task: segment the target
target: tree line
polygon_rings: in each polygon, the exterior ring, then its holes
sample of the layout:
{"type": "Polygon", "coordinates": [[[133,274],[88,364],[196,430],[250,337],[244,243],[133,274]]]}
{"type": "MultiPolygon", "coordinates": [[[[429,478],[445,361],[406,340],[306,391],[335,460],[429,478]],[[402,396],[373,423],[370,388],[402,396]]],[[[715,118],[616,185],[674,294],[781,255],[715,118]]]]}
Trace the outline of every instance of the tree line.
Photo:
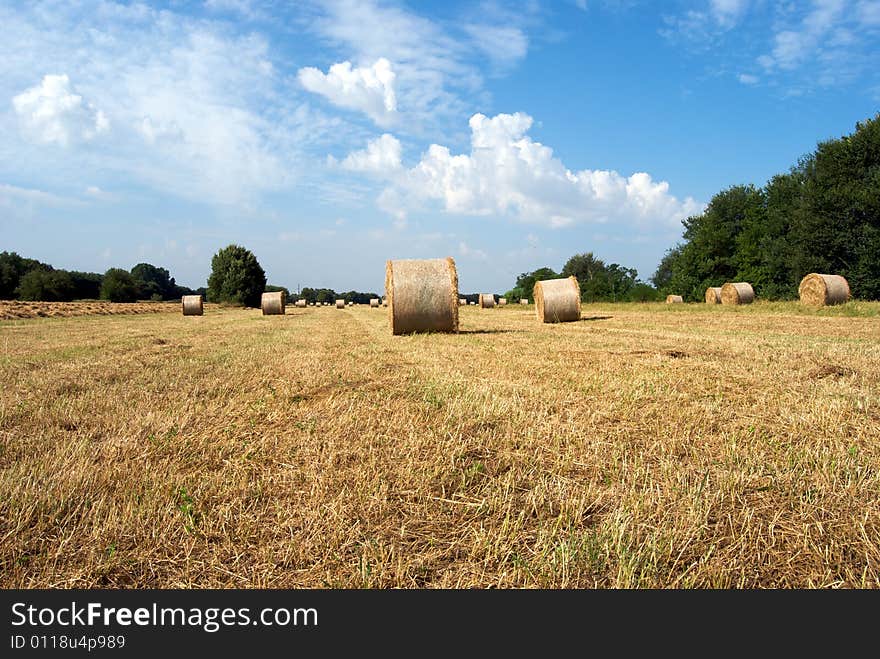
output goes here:
{"type": "Polygon", "coordinates": [[[523,298],[533,300],[534,285],[538,281],[574,276],[579,282],[582,302],[618,301],[637,302],[657,301],[661,294],[651,285],[640,280],[636,269],[628,268],[616,263],[607,263],[590,252],[573,255],[558,273],[549,267],[543,267],[531,272],[522,273],[518,276],[514,288],[507,292],[505,297],[514,302],[518,302],[523,298]]]}
{"type": "Polygon", "coordinates": [[[787,173],[776,175],[762,188],[751,185],[736,185],[716,194],[702,214],[685,219],[683,241],[668,251],[651,279],[661,293],[681,294],[687,300],[702,300],[707,286],[718,286],[728,281],[750,281],[758,296],[770,299],[792,299],[797,297],[800,280],[811,272],[843,275],[848,281],[854,296],[863,299],[880,299],[880,119],[880,114],[858,124],[852,134],[819,143],[814,152],[801,158],[787,173]]]}

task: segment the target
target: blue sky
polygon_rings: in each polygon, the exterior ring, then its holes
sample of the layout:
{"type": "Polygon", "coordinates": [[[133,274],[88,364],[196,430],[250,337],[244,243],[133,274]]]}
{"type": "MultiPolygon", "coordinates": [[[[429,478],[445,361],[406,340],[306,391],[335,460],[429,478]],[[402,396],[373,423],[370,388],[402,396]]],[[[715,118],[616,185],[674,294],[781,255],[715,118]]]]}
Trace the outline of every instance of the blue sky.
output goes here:
{"type": "Polygon", "coordinates": [[[462,291],[508,291],[518,273],[546,265],[559,269],[570,255],[586,251],[637,270],[645,280],[681,234],[680,219],[700,211],[715,192],[737,183],[763,184],[826,139],[848,133],[880,108],[880,0],[814,0],[806,3],[751,0],[516,2],[271,2],[220,0],[144,4],[55,0],[0,5],[0,247],[70,269],[101,271],[145,261],[168,268],[182,285],[204,286],[214,252],[233,241],[253,250],[274,284],[382,291],[386,258],[455,257],[462,291]]]}

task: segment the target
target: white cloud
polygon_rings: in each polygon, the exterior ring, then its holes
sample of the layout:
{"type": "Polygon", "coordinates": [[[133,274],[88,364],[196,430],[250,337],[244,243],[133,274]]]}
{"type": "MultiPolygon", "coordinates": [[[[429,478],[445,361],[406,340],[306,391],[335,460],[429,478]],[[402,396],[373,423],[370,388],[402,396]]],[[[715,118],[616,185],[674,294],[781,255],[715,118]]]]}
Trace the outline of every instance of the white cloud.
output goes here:
{"type": "Polygon", "coordinates": [[[714,19],[719,26],[726,28],[730,28],[737,24],[747,9],[749,3],[748,0],[710,0],[710,10],[714,19]]]}
{"type": "Polygon", "coordinates": [[[749,74],[739,74],[738,77],[739,82],[746,85],[753,85],[759,83],[759,77],[749,74]]]}
{"type": "Polygon", "coordinates": [[[857,3],[856,12],[858,19],[862,26],[867,27],[880,27],[880,0],[863,0],[857,3]]]}
{"type": "Polygon", "coordinates": [[[397,107],[394,85],[396,75],[387,59],[379,58],[371,66],[353,68],[350,62],[346,61],[332,65],[326,75],[315,67],[306,67],[299,70],[298,79],[305,89],[323,96],[335,105],[365,113],[379,126],[388,126],[394,119],[397,107]]]}
{"type": "Polygon", "coordinates": [[[353,55],[351,59],[358,62],[374,62],[383,57],[392,62],[396,76],[394,88],[397,106],[396,126],[410,134],[424,134],[451,119],[470,114],[483,83],[483,77],[472,60],[476,47],[472,40],[455,38],[448,29],[435,22],[399,7],[368,0],[328,0],[308,23],[308,27],[324,40],[353,55]]]}
{"type": "Polygon", "coordinates": [[[380,174],[389,174],[401,168],[401,143],[393,136],[387,133],[369,142],[366,149],[352,152],[341,161],[340,165],[344,168],[352,171],[369,172],[380,174]]]}
{"type": "Polygon", "coordinates": [[[20,202],[24,202],[29,204],[53,207],[73,207],[83,205],[80,200],[63,196],[37,189],[21,187],[0,183],[0,206],[11,206],[20,202]]]}
{"type": "Polygon", "coordinates": [[[399,223],[404,221],[408,212],[428,202],[437,202],[448,213],[475,216],[504,216],[520,221],[556,227],[582,222],[629,222],[643,224],[677,225],[681,219],[702,210],[703,206],[689,197],[681,201],[669,194],[668,182],[655,182],[646,172],[624,177],[614,171],[594,170],[570,171],[553,154],[552,149],[532,140],[527,134],[533,118],[523,113],[497,115],[493,119],[477,113],[470,118],[471,154],[452,154],[446,146],[432,144],[414,167],[393,172],[388,186],[379,197],[379,207],[393,214],[399,223]]]}
{"type": "MultiPolygon", "coordinates": [[[[279,189],[316,174],[319,168],[304,166],[310,146],[320,142],[323,153],[329,136],[345,138],[351,131],[339,120],[315,110],[305,102],[296,82],[277,72],[267,38],[215,20],[206,20],[142,5],[97,4],[87,13],[76,3],[60,0],[48,7],[34,3],[29,10],[12,11],[0,6],[0,24],[4,25],[4,39],[0,40],[0,95],[14,99],[15,117],[26,136],[55,144],[69,144],[88,139],[112,126],[113,139],[96,140],[73,156],[49,156],[27,149],[16,166],[45,184],[50,177],[57,182],[76,185],[107,184],[104,177],[205,203],[247,205],[264,191],[279,189]],[[46,76],[41,84],[21,94],[48,70],[63,71],[67,76],[46,76]]],[[[10,135],[6,117],[0,112],[0,135],[10,135]]],[[[17,147],[12,135],[1,140],[9,150],[17,147]]],[[[0,162],[0,177],[9,171],[0,162]]]]}
{"type": "Polygon", "coordinates": [[[524,58],[527,54],[529,42],[527,37],[518,27],[508,26],[500,26],[481,24],[468,24],[464,26],[465,32],[471,36],[475,45],[487,55],[497,65],[508,66],[516,63],[524,58]]]}
{"type": "Polygon", "coordinates": [[[465,258],[469,258],[475,260],[484,261],[488,261],[488,255],[484,250],[472,248],[465,242],[462,240],[459,244],[458,249],[459,255],[465,258]]]}
{"type": "Polygon", "coordinates": [[[90,140],[99,134],[107,131],[109,127],[107,117],[75,91],[67,75],[46,74],[42,79],[41,83],[24,91],[13,98],[13,105],[25,133],[37,142],[48,144],[55,143],[65,147],[73,143],[90,140]]]}
{"type": "Polygon", "coordinates": [[[819,50],[826,36],[844,16],[845,0],[814,0],[812,10],[805,15],[800,25],[778,31],[774,36],[771,54],[761,56],[758,62],[768,70],[774,69],[791,70],[801,65],[819,50]]]}

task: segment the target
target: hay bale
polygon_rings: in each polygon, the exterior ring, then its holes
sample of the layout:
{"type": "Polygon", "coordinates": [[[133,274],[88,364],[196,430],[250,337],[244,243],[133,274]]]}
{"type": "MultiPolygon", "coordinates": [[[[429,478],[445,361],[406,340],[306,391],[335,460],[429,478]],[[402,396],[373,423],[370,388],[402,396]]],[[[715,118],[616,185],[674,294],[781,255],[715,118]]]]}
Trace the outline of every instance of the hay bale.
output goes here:
{"type": "Polygon", "coordinates": [[[579,284],[576,277],[572,276],[567,278],[544,280],[535,283],[533,294],[536,310],[536,316],[540,322],[549,323],[578,321],[581,316],[581,305],[579,284]]]}
{"type": "Polygon", "coordinates": [[[187,295],[181,297],[182,303],[182,312],[184,316],[203,315],[203,303],[201,295],[187,295]]]}
{"type": "Polygon", "coordinates": [[[261,309],[263,315],[281,315],[285,314],[286,303],[284,291],[277,292],[266,292],[262,294],[261,301],[261,309]]]}
{"type": "Polygon", "coordinates": [[[676,304],[684,302],[683,297],[679,295],[668,295],[666,299],[666,304],[676,304]]]}
{"type": "Polygon", "coordinates": [[[503,298],[499,298],[498,303],[499,306],[505,306],[507,303],[507,299],[502,297],[503,298]]]}
{"type": "Polygon", "coordinates": [[[734,305],[749,304],[753,302],[755,297],[752,286],[748,283],[744,282],[732,283],[728,282],[723,285],[721,289],[721,302],[725,305],[734,305]]]}
{"type": "Polygon", "coordinates": [[[341,309],[345,308],[345,300],[343,299],[338,299],[335,301],[335,305],[337,309],[341,309]]]}
{"type": "Polygon", "coordinates": [[[307,306],[307,301],[303,299],[302,299],[295,301],[295,307],[299,308],[303,308],[307,306]]]}
{"type": "Polygon", "coordinates": [[[529,303],[527,299],[524,298],[520,300],[520,304],[523,305],[528,305],[528,303],[529,303]]]}
{"type": "Polygon", "coordinates": [[[708,287],[705,292],[705,302],[708,304],[721,304],[721,293],[722,287],[708,287]]]}
{"type": "Polygon", "coordinates": [[[846,303],[850,299],[851,295],[848,282],[843,276],[812,273],[803,278],[799,286],[799,294],[801,303],[817,306],[833,305],[846,303]]]}
{"type": "Polygon", "coordinates": [[[373,308],[378,308],[380,304],[380,300],[377,298],[371,298],[370,301],[370,307],[373,308]]]}
{"type": "Polygon", "coordinates": [[[455,262],[450,256],[444,259],[404,260],[387,260],[385,285],[392,335],[423,331],[458,332],[458,280],[455,262]]]}
{"type": "Polygon", "coordinates": [[[479,296],[479,304],[481,308],[495,308],[495,300],[493,294],[485,294],[481,293],[479,296]]]}
{"type": "Polygon", "coordinates": [[[459,306],[465,306],[467,305],[467,301],[466,298],[459,298],[459,306]]]}
{"type": "Polygon", "coordinates": [[[353,301],[349,301],[347,304],[348,307],[353,306],[353,301]]]}

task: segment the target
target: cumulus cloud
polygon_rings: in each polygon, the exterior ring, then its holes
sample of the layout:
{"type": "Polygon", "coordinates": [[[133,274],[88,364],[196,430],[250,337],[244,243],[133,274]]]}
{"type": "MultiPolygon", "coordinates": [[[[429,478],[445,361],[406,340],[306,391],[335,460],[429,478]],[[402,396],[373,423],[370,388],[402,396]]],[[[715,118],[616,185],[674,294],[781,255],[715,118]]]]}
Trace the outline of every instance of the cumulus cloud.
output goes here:
{"type": "Polygon", "coordinates": [[[740,83],[748,85],[753,85],[759,83],[759,77],[749,74],[739,74],[738,79],[740,83]]]}
{"type": "Polygon", "coordinates": [[[90,140],[99,134],[108,131],[109,125],[106,115],[77,94],[66,74],[59,75],[47,74],[39,84],[24,91],[13,98],[13,106],[25,133],[35,141],[46,144],[58,144],[65,147],[73,143],[90,140]]]}
{"type": "Polygon", "coordinates": [[[758,61],[768,70],[775,69],[792,70],[801,64],[814,54],[827,35],[843,17],[846,4],[845,0],[815,0],[811,11],[806,14],[799,26],[779,31],[775,34],[771,53],[761,56],[758,61]]]}
{"type": "MultiPolygon", "coordinates": [[[[342,167],[351,171],[368,172],[384,175],[389,174],[401,168],[401,143],[393,136],[387,133],[369,142],[366,149],[352,152],[339,163],[342,167]]],[[[331,163],[335,162],[331,157],[331,163]]]]}
{"type": "Polygon", "coordinates": [[[388,59],[380,58],[370,66],[353,68],[349,61],[333,64],[326,75],[315,67],[306,67],[299,70],[298,79],[306,90],[322,95],[335,105],[365,113],[377,124],[383,126],[389,125],[393,121],[397,108],[394,86],[396,76],[388,59]]]}
{"type": "Polygon", "coordinates": [[[670,194],[668,182],[655,182],[648,173],[639,172],[626,177],[614,171],[600,170],[570,171],[553,153],[552,149],[526,135],[534,120],[526,113],[500,114],[490,118],[477,113],[470,118],[471,148],[470,154],[453,154],[448,147],[432,144],[413,168],[388,170],[389,185],[378,198],[380,207],[393,214],[399,223],[404,221],[407,212],[428,202],[438,203],[447,212],[460,215],[509,217],[519,221],[558,227],[580,222],[627,222],[675,226],[681,219],[702,210],[703,206],[690,197],[680,200],[670,194]]]}

